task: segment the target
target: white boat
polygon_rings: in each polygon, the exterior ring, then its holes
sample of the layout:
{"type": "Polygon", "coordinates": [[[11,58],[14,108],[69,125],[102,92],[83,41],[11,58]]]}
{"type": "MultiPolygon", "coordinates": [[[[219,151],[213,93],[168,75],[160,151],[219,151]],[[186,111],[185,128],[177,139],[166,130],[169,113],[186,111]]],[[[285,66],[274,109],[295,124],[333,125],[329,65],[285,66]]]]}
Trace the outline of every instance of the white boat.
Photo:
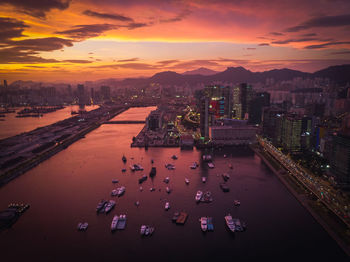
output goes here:
{"type": "Polygon", "coordinates": [[[168,163],[164,165],[166,166],[165,167],[169,170],[174,170],[175,169],[175,165],[168,163]]]}
{"type": "Polygon", "coordinates": [[[133,171],[140,171],[144,170],[142,166],[139,164],[132,164],[134,165],[130,165],[130,169],[133,171]]]}
{"type": "Polygon", "coordinates": [[[117,189],[113,189],[115,190],[112,190],[111,195],[113,196],[117,196],[119,191],[117,189]]]}
{"type": "Polygon", "coordinates": [[[235,232],[235,224],[233,220],[231,215],[229,214],[225,216],[225,220],[227,225],[231,232],[235,232]]]}
{"type": "Polygon", "coordinates": [[[126,190],[125,186],[120,186],[122,187],[117,188],[117,196],[119,197],[123,195],[125,192],[125,188],[126,190]]]}
{"type": "Polygon", "coordinates": [[[169,177],[166,177],[164,180],[165,183],[169,183],[170,179],[169,177]]]}
{"type": "Polygon", "coordinates": [[[117,227],[119,216],[117,215],[116,214],[113,218],[111,225],[111,230],[113,231],[117,229],[117,227]]]}
{"type": "Polygon", "coordinates": [[[167,202],[165,204],[165,210],[169,210],[170,208],[170,204],[171,203],[167,202]]]}
{"type": "Polygon", "coordinates": [[[195,169],[199,166],[197,162],[193,162],[191,166],[190,164],[190,168],[192,169],[195,169]]]}
{"type": "Polygon", "coordinates": [[[169,187],[166,187],[166,191],[168,194],[172,191],[171,190],[169,187]]]}
{"type": "Polygon", "coordinates": [[[114,200],[109,200],[107,204],[106,203],[105,212],[108,213],[112,210],[116,203],[114,200]]]}
{"type": "Polygon", "coordinates": [[[239,200],[234,200],[234,204],[235,206],[239,206],[241,204],[239,200]]]}
{"type": "Polygon", "coordinates": [[[147,225],[141,225],[140,232],[141,235],[144,235],[145,234],[146,226],[147,225]]]}
{"type": "Polygon", "coordinates": [[[202,177],[202,182],[205,183],[206,181],[206,177],[202,177]]]}
{"type": "Polygon", "coordinates": [[[185,178],[185,183],[188,184],[190,183],[190,180],[187,178],[185,178]]]}
{"type": "Polygon", "coordinates": [[[79,223],[77,228],[79,231],[83,231],[87,230],[88,227],[88,223],[86,222],[82,223],[79,223]]]}
{"type": "Polygon", "coordinates": [[[223,157],[226,158],[227,156],[228,155],[224,154],[223,157]]]}
{"type": "Polygon", "coordinates": [[[151,192],[155,191],[155,188],[151,187],[150,190],[151,192]]]}
{"type": "Polygon", "coordinates": [[[125,214],[121,214],[119,217],[117,225],[117,229],[124,229],[126,226],[126,216],[125,214]]]}
{"type": "Polygon", "coordinates": [[[201,217],[200,219],[202,232],[203,230],[204,232],[207,231],[207,217],[201,217]]]}
{"type": "Polygon", "coordinates": [[[195,199],[198,203],[200,201],[203,195],[203,192],[199,190],[198,190],[195,197],[195,199]]]}
{"type": "Polygon", "coordinates": [[[208,165],[209,168],[214,168],[215,167],[213,163],[211,162],[209,162],[208,165]]]}

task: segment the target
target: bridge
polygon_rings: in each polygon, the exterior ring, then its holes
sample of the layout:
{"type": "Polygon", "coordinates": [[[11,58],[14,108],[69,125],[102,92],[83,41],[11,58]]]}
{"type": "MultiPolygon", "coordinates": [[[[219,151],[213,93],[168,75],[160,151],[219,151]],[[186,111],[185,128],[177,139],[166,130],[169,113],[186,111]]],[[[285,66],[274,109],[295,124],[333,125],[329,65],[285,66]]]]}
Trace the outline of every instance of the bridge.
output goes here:
{"type": "Polygon", "coordinates": [[[115,121],[106,121],[102,123],[104,124],[142,124],[146,123],[145,120],[117,120],[115,121]]]}

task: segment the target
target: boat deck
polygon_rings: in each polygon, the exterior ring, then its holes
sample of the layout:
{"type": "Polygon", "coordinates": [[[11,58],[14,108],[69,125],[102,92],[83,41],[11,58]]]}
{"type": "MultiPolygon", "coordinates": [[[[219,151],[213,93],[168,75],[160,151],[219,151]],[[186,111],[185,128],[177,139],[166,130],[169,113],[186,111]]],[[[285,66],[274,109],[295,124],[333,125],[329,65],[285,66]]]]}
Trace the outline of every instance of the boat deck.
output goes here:
{"type": "Polygon", "coordinates": [[[176,224],[185,224],[186,220],[187,220],[188,214],[184,212],[180,212],[180,214],[176,221],[176,224]]]}

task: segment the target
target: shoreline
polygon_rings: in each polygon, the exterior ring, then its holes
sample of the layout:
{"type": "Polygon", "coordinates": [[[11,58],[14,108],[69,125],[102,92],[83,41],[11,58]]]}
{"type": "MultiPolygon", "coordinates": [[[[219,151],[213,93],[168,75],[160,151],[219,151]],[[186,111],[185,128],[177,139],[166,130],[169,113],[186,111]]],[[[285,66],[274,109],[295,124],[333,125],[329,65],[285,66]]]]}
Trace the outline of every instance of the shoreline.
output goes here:
{"type": "MultiPolygon", "coordinates": [[[[54,146],[54,147],[49,149],[38,155],[36,155],[24,162],[7,171],[0,176],[0,187],[4,185],[38,165],[44,161],[50,158],[61,151],[69,147],[70,145],[84,137],[87,134],[104,124],[104,119],[102,122],[96,123],[92,123],[91,125],[70,137],[64,140],[59,144],[54,146]]],[[[110,119],[126,111],[130,107],[123,107],[113,114],[110,119]]],[[[52,125],[56,124],[57,122],[53,124],[52,125]]],[[[23,135],[21,134],[16,136],[23,135]]]]}
{"type": "MultiPolygon", "coordinates": [[[[311,215],[315,220],[315,221],[321,225],[324,230],[328,233],[331,238],[335,240],[339,247],[350,257],[350,246],[346,244],[344,240],[326,223],[322,216],[317,213],[308,203],[308,201],[312,201],[308,196],[299,194],[291,185],[292,182],[287,181],[283,176],[280,171],[276,169],[268,159],[262,154],[258,148],[251,146],[251,148],[264,163],[278,178],[282,183],[288,190],[298,201],[311,215]]],[[[300,186],[293,181],[296,187],[300,187],[300,186]]],[[[281,170],[283,170],[283,166],[281,164],[281,170]]]]}

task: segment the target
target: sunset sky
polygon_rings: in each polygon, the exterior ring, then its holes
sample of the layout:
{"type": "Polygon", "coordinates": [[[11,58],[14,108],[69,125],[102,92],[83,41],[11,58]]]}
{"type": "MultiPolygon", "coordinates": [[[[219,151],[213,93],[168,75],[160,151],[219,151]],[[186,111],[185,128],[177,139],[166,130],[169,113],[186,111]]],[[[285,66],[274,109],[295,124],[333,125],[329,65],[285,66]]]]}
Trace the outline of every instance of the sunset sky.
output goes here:
{"type": "Polygon", "coordinates": [[[115,0],[1,0],[0,5],[0,79],[6,79],[11,82],[17,80],[54,81],[75,81],[146,76],[162,71],[170,70],[180,73],[202,67],[218,71],[222,71],[231,66],[242,66],[253,71],[261,71],[277,68],[288,68],[311,72],[333,65],[350,63],[350,0],[229,0],[225,1],[195,0],[188,1],[174,0],[125,0],[121,1],[115,0]]]}

